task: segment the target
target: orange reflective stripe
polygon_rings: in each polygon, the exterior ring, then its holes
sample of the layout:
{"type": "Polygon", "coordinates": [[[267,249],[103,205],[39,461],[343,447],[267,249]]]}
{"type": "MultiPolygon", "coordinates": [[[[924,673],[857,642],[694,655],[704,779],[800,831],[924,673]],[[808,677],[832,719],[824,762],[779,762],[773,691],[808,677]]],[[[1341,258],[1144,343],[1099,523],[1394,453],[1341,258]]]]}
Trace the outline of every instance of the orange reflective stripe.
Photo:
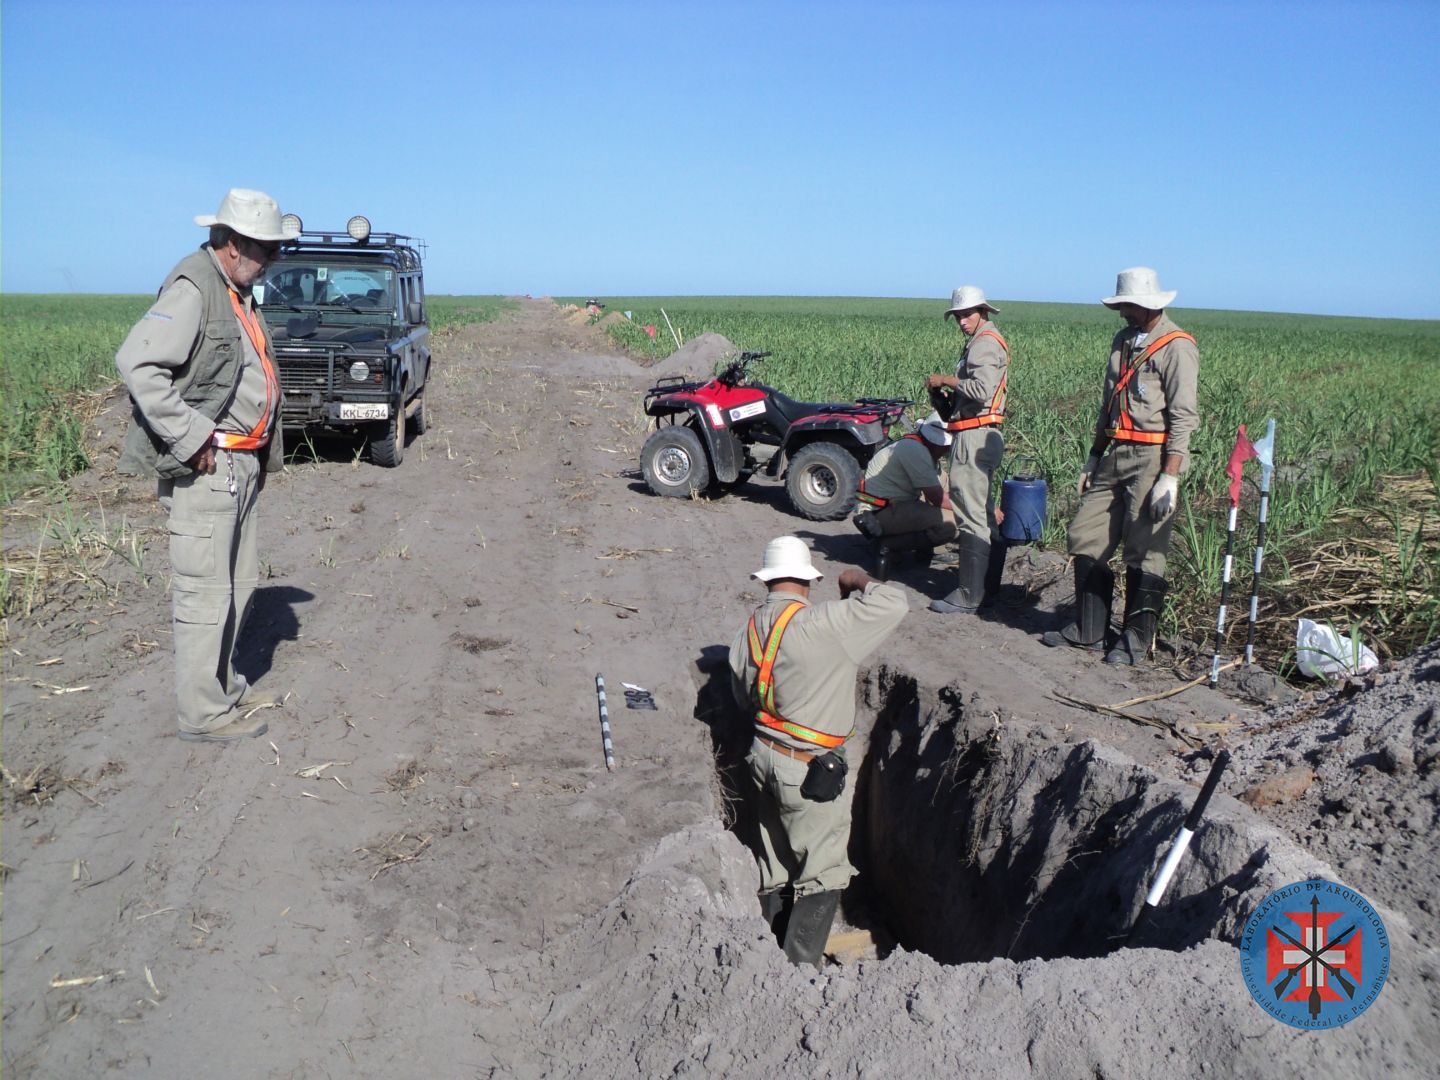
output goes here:
{"type": "Polygon", "coordinates": [[[1154,445],[1161,445],[1166,441],[1167,433],[1143,431],[1136,427],[1129,410],[1128,387],[1133,377],[1143,363],[1164,346],[1177,339],[1189,340],[1194,345],[1195,337],[1182,330],[1174,330],[1163,335],[1147,345],[1138,356],[1134,357],[1116,385],[1107,408],[1107,414],[1118,398],[1120,407],[1114,426],[1106,429],[1106,435],[1113,440],[1154,445]]]}
{"type": "Polygon", "coordinates": [[[279,380],[268,354],[264,333],[257,314],[246,311],[235,290],[231,289],[229,293],[232,308],[260,358],[266,385],[266,397],[265,408],[260,419],[248,434],[241,436],[217,432],[214,438],[215,445],[227,448],[258,449],[266,445],[269,440],[268,426],[280,393],[279,380]]]}
{"type": "Polygon", "coordinates": [[[861,501],[878,509],[882,509],[889,505],[889,500],[878,497],[868,494],[864,491],[864,482],[862,478],[857,494],[857,498],[861,501]]]}
{"type": "Polygon", "coordinates": [[[1007,356],[1006,369],[995,392],[986,407],[984,412],[974,417],[950,421],[945,424],[946,430],[953,432],[971,430],[986,426],[998,425],[1004,422],[1005,397],[1008,378],[1008,344],[1002,336],[992,328],[987,328],[976,335],[977,338],[987,336],[992,337],[1000,343],[1007,356]]]}
{"type": "Polygon", "coordinates": [[[791,619],[806,605],[797,601],[786,606],[773,625],[762,648],[754,615],[748,623],[748,640],[752,660],[759,668],[756,685],[761,706],[756,715],[757,722],[765,727],[786,733],[794,738],[829,749],[842,745],[848,736],[836,736],[814,730],[787,720],[777,714],[774,701],[773,670],[783,634],[791,619]]]}
{"type": "Polygon", "coordinates": [[[775,660],[778,655],[781,638],[789,622],[804,605],[797,601],[790,604],[778,617],[772,627],[762,650],[757,650],[759,639],[754,616],[749,620],[751,656],[758,666],[757,688],[762,708],[774,711],[774,691],[772,677],[775,660]]]}
{"type": "Polygon", "coordinates": [[[842,745],[849,736],[835,736],[813,730],[786,720],[761,709],[757,714],[757,721],[764,727],[789,734],[794,738],[828,749],[833,749],[842,745]]]}

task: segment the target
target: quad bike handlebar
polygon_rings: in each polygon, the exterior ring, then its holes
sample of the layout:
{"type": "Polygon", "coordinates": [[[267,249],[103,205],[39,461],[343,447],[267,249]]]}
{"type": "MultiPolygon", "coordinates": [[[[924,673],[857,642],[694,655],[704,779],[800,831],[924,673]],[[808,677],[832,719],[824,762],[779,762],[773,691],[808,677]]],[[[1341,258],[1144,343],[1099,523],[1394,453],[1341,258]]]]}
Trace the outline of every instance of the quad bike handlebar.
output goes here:
{"type": "Polygon", "coordinates": [[[749,367],[752,362],[770,356],[771,351],[743,351],[737,359],[730,362],[717,377],[718,381],[729,387],[734,387],[740,384],[748,374],[749,367]]]}

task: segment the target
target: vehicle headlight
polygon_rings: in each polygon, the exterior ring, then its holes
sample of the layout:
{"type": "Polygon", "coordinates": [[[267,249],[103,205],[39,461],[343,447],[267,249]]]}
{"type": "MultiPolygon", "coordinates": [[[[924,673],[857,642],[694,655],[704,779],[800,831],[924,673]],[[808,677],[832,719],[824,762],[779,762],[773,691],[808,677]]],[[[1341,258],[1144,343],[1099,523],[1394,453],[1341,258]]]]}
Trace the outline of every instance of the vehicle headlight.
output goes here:
{"type": "Polygon", "coordinates": [[[347,233],[356,241],[363,243],[368,240],[371,230],[370,222],[363,215],[354,215],[347,223],[347,233]]]}
{"type": "Polygon", "coordinates": [[[362,361],[356,361],[349,367],[349,375],[352,381],[359,382],[365,382],[369,377],[370,373],[368,365],[362,361]]]}

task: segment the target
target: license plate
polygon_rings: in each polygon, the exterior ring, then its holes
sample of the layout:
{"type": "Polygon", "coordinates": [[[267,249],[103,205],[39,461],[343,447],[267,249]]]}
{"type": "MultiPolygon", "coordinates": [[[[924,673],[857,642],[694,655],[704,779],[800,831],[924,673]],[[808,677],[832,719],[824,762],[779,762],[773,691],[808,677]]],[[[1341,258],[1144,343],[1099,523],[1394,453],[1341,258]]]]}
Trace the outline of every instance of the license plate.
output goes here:
{"type": "Polygon", "coordinates": [[[384,403],[375,404],[361,403],[341,403],[340,408],[340,420],[376,420],[389,419],[389,405],[384,403]]]}

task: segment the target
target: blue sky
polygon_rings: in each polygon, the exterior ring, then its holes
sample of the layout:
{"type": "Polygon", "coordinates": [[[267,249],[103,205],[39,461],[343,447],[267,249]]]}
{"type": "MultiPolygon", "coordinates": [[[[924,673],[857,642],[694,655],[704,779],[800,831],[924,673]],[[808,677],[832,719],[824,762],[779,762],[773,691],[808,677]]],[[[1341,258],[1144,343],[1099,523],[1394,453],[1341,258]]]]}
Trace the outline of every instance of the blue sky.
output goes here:
{"type": "Polygon", "coordinates": [[[315,228],[340,228],[353,212],[428,241],[431,292],[564,294],[771,294],[943,296],[962,281],[981,284],[993,298],[1091,302],[1110,292],[1117,269],[1152,264],[1183,306],[1440,318],[1440,64],[1440,3],[762,3],[326,3],[234,4],[4,0],[0,284],[7,291],[150,292],[200,234],[190,216],[214,211],[228,186],[261,187],[315,228]]]}

